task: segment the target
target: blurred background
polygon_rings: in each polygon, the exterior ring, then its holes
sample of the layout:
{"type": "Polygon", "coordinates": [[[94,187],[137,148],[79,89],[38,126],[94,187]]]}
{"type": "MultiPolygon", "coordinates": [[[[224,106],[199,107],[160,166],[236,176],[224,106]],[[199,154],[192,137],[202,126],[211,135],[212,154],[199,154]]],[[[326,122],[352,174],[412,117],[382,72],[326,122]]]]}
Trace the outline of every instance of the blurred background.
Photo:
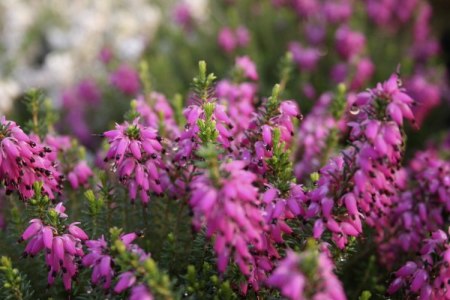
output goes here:
{"type": "Polygon", "coordinates": [[[183,0],[177,1],[153,0],[106,1],[70,0],[0,0],[0,114],[8,114],[19,121],[25,118],[20,98],[29,88],[39,88],[45,91],[58,113],[60,131],[77,136],[87,147],[98,147],[91,134],[101,132],[115,121],[120,121],[131,100],[150,90],[161,92],[171,99],[178,93],[187,99],[191,79],[196,72],[198,60],[204,59],[219,78],[234,78],[233,67],[236,57],[249,56],[256,64],[259,77],[256,83],[259,95],[269,95],[272,86],[280,80],[280,73],[291,63],[293,71],[283,97],[298,100],[304,112],[308,111],[322,94],[334,90],[339,83],[346,83],[350,94],[387,79],[399,66],[405,86],[419,103],[416,113],[422,130],[412,137],[412,143],[422,140],[427,134],[450,126],[447,71],[450,67],[450,1],[444,0],[241,0],[183,0]],[[151,87],[141,85],[144,77],[151,83],[151,87]]]}

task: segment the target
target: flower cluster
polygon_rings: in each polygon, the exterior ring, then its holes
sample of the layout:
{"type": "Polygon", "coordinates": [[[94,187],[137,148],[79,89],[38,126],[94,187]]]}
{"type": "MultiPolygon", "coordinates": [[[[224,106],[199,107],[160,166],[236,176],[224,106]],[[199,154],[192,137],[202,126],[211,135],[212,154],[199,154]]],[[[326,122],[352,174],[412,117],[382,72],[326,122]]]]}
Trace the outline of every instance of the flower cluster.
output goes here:
{"type": "Polygon", "coordinates": [[[362,232],[362,220],[382,233],[387,223],[397,190],[403,186],[402,172],[398,171],[402,153],[403,138],[401,132],[401,126],[404,118],[414,120],[410,107],[413,101],[398,84],[397,76],[393,75],[389,80],[372,90],[357,95],[350,111],[353,121],[348,123],[351,127],[350,136],[352,143],[350,147],[342,151],[340,155],[334,157],[319,171],[320,177],[317,182],[315,188],[307,193],[306,201],[301,203],[303,216],[307,219],[314,219],[313,234],[314,238],[320,238],[327,228],[332,234],[332,240],[341,250],[347,245],[349,236],[359,236],[362,232]]]}
{"type": "Polygon", "coordinates": [[[225,53],[232,53],[235,49],[240,48],[244,48],[248,45],[250,38],[250,34],[246,27],[241,26],[234,30],[234,29],[226,27],[222,28],[219,33],[217,40],[219,45],[225,53]]]}
{"type": "Polygon", "coordinates": [[[404,286],[407,288],[408,294],[417,295],[419,299],[423,300],[430,299],[446,299],[450,296],[449,291],[449,287],[450,275],[448,271],[448,266],[450,259],[450,252],[448,234],[440,229],[431,234],[429,238],[422,240],[422,244],[418,256],[415,261],[409,261],[394,273],[396,277],[389,287],[388,291],[391,295],[404,286]]]}
{"type": "Polygon", "coordinates": [[[130,200],[134,202],[139,194],[141,202],[145,205],[150,201],[149,193],[153,192],[160,195],[163,191],[160,180],[160,170],[164,168],[164,164],[161,158],[163,154],[163,148],[161,144],[161,138],[155,129],[142,126],[136,118],[131,124],[126,122],[122,125],[117,124],[115,130],[105,132],[104,135],[110,144],[110,148],[106,156],[105,161],[112,161],[113,168],[118,174],[119,180],[128,188],[130,200]]]}
{"type": "Polygon", "coordinates": [[[113,240],[112,244],[109,248],[103,236],[97,240],[90,240],[86,242],[89,253],[84,257],[82,262],[84,266],[92,268],[92,275],[91,280],[93,284],[98,285],[102,284],[102,288],[107,291],[111,288],[112,278],[117,279],[113,291],[117,294],[123,294],[130,289],[129,299],[141,300],[139,299],[150,300],[154,299],[151,290],[155,291],[157,296],[164,296],[164,298],[171,299],[172,295],[168,289],[169,282],[167,276],[158,270],[157,266],[148,253],[134,243],[137,238],[141,236],[141,233],[135,233],[121,234],[117,228],[112,228],[110,232],[113,240]]]}
{"type": "Polygon", "coordinates": [[[62,273],[62,279],[66,290],[71,290],[72,284],[72,280],[76,277],[78,270],[78,265],[77,260],[83,256],[82,242],[87,240],[88,236],[82,229],[77,226],[79,222],[72,223],[66,226],[64,220],[68,217],[65,213],[65,208],[61,202],[48,212],[48,217],[52,222],[48,223],[43,219],[35,219],[31,220],[29,225],[22,235],[20,241],[28,241],[23,255],[33,257],[45,249],[45,260],[49,269],[48,276],[48,284],[52,285],[58,275],[62,273]]]}
{"type": "MultiPolygon", "coordinates": [[[[105,289],[109,289],[111,285],[112,279],[115,275],[114,267],[115,265],[113,256],[111,258],[110,250],[104,237],[103,236],[96,240],[89,240],[85,242],[88,249],[88,254],[85,255],[82,260],[82,264],[86,267],[92,268],[91,282],[95,285],[100,285],[105,289]]],[[[135,239],[139,236],[137,233],[128,233],[120,236],[120,240],[127,249],[129,251],[140,255],[140,260],[145,260],[148,256],[145,252],[136,245],[132,244],[135,239]]],[[[133,285],[136,280],[137,279],[133,277],[131,272],[126,272],[119,275],[119,280],[114,289],[115,293],[120,293],[133,285]]]]}
{"type": "Polygon", "coordinates": [[[205,223],[207,236],[215,236],[214,249],[218,257],[218,270],[224,272],[228,264],[229,259],[232,255],[244,275],[249,275],[251,271],[248,265],[251,256],[248,244],[253,246],[255,251],[261,250],[265,247],[261,234],[264,230],[264,224],[261,212],[258,207],[259,203],[257,188],[251,185],[257,177],[252,173],[244,170],[245,163],[241,161],[235,161],[224,164],[217,170],[218,174],[212,174],[212,179],[205,175],[195,178],[191,185],[192,195],[189,201],[194,213],[194,223],[198,229],[205,223]]]}
{"type": "Polygon", "coordinates": [[[37,136],[28,136],[14,121],[8,121],[3,116],[0,120],[0,177],[5,186],[8,194],[16,190],[22,199],[29,199],[34,195],[33,184],[39,181],[43,182],[43,192],[52,199],[55,198],[55,194],[59,193],[61,188],[60,183],[60,173],[57,168],[57,161],[50,155],[53,150],[41,143],[37,136]]]}
{"type": "Polygon", "coordinates": [[[290,299],[321,299],[344,300],[346,297],[341,284],[333,272],[334,266],[327,253],[327,250],[318,252],[318,250],[307,250],[299,254],[288,249],[286,256],[279,264],[267,281],[268,285],[276,287],[280,289],[282,295],[290,299]]]}

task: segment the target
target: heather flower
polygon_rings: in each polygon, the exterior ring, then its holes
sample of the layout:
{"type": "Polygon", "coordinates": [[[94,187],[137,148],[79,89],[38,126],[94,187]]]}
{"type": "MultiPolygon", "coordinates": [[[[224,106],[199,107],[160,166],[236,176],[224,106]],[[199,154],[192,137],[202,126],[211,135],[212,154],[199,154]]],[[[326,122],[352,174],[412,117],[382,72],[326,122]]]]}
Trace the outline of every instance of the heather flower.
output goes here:
{"type": "Polygon", "coordinates": [[[418,0],[408,0],[404,1],[400,0],[366,0],[366,8],[368,15],[372,21],[381,26],[389,26],[392,28],[396,28],[399,24],[407,22],[411,17],[417,5],[418,0]]]}
{"type": "Polygon", "coordinates": [[[96,105],[97,104],[101,101],[101,92],[97,86],[95,80],[85,79],[78,83],[76,87],[77,91],[76,92],[80,100],[90,104],[96,105]]]}
{"type": "Polygon", "coordinates": [[[308,219],[315,219],[313,236],[319,239],[326,228],[331,231],[333,242],[342,250],[347,243],[349,236],[358,236],[362,231],[362,220],[382,232],[387,226],[391,209],[394,205],[396,190],[404,185],[402,172],[398,170],[402,155],[401,148],[404,140],[399,127],[403,120],[403,115],[395,116],[395,120],[386,120],[386,116],[391,116],[392,111],[389,107],[394,103],[405,107],[406,117],[410,117],[410,106],[413,101],[398,85],[397,77],[393,75],[388,81],[382,84],[378,84],[377,88],[358,95],[354,101],[350,114],[354,115],[354,122],[347,123],[351,127],[350,136],[353,147],[343,150],[341,154],[331,159],[319,172],[320,176],[316,188],[308,193],[309,201],[304,204],[304,216],[308,219]]]}
{"type": "Polygon", "coordinates": [[[257,88],[254,84],[246,82],[238,84],[233,83],[227,80],[222,80],[217,83],[215,90],[219,103],[226,107],[226,111],[232,121],[231,123],[234,129],[233,134],[236,140],[240,140],[240,138],[237,134],[243,135],[245,131],[249,128],[251,122],[254,117],[255,111],[255,104],[257,88]]]}
{"type": "Polygon", "coordinates": [[[30,137],[23,132],[21,128],[11,121],[7,121],[4,117],[0,121],[0,175],[8,193],[15,191],[24,199],[29,199],[34,195],[33,184],[39,181],[43,182],[43,192],[52,199],[55,197],[55,193],[59,193],[61,187],[59,182],[60,178],[60,174],[56,168],[57,164],[53,157],[47,155],[54,150],[41,144],[38,138],[34,136],[30,137]]]}
{"type": "Polygon", "coordinates": [[[152,295],[146,286],[142,284],[141,284],[132,288],[130,298],[128,299],[133,300],[152,300],[154,299],[152,295]]]}
{"type": "Polygon", "coordinates": [[[227,53],[230,53],[234,51],[237,46],[237,43],[235,35],[232,29],[228,28],[229,27],[225,27],[220,30],[220,31],[218,35],[218,43],[221,48],[227,53]]]}
{"type": "Polygon", "coordinates": [[[235,33],[237,44],[240,46],[238,47],[245,48],[249,44],[250,40],[250,33],[247,28],[243,26],[240,26],[236,29],[235,33]]]}
{"type": "Polygon", "coordinates": [[[420,257],[415,261],[409,261],[395,272],[396,279],[391,284],[388,289],[388,293],[392,294],[396,292],[401,288],[406,289],[408,295],[416,295],[420,300],[431,299],[446,299],[450,296],[449,289],[450,275],[448,271],[448,265],[450,257],[448,234],[441,230],[437,230],[431,234],[430,238],[423,240],[421,249],[419,251],[420,257]]]}
{"type": "Polygon", "coordinates": [[[315,250],[306,250],[299,255],[291,250],[288,250],[286,256],[279,264],[267,281],[267,285],[280,289],[282,295],[290,299],[346,299],[341,283],[333,272],[334,267],[332,262],[326,253],[318,252],[315,250]]]}
{"type": "MultiPolygon", "coordinates": [[[[28,241],[24,252],[24,256],[29,256],[33,257],[46,248],[45,260],[49,269],[48,276],[48,284],[52,285],[59,273],[61,274],[63,283],[66,290],[71,290],[72,286],[72,280],[76,277],[78,269],[77,260],[85,255],[80,244],[89,238],[84,231],[76,225],[80,223],[73,223],[67,226],[53,226],[40,219],[32,219],[29,225],[22,235],[20,241],[28,241]]],[[[61,202],[54,209],[49,211],[50,215],[55,212],[59,219],[58,224],[64,220],[68,216],[64,213],[65,209],[61,202]]]]}
{"type": "MultiPolygon", "coordinates": [[[[414,116],[412,112],[411,107],[414,101],[405,91],[399,84],[399,79],[397,75],[392,75],[389,80],[381,84],[379,83],[376,88],[371,91],[374,97],[372,98],[380,98],[389,101],[387,105],[386,110],[387,115],[396,123],[401,126],[403,123],[403,118],[410,120],[414,123],[414,116]]],[[[366,93],[362,93],[359,100],[362,104],[366,100],[367,95],[366,93]]]]}
{"type": "Polygon", "coordinates": [[[156,92],[152,92],[148,97],[139,96],[137,100],[136,111],[140,114],[143,125],[153,128],[157,128],[162,127],[169,137],[174,139],[180,136],[180,131],[178,126],[174,118],[174,112],[167,99],[164,95],[156,92]],[[147,97],[150,100],[146,100],[147,97]]]}
{"type": "Polygon", "coordinates": [[[261,234],[264,230],[264,220],[259,206],[258,191],[251,183],[256,179],[255,174],[244,170],[245,164],[242,160],[221,164],[218,177],[211,178],[204,174],[195,178],[191,184],[192,194],[189,201],[194,213],[194,226],[199,229],[203,224],[206,228],[206,235],[210,237],[214,236],[214,249],[217,255],[217,264],[220,272],[224,272],[228,264],[230,257],[232,257],[244,275],[249,275],[254,266],[249,265],[252,256],[251,251],[263,250],[264,244],[261,234]]]}
{"type": "Polygon", "coordinates": [[[135,119],[131,124],[126,122],[122,125],[116,124],[116,129],[103,133],[110,145],[110,148],[105,159],[112,162],[113,167],[118,176],[121,183],[127,186],[131,200],[133,203],[139,194],[142,203],[145,205],[149,202],[149,192],[153,192],[157,194],[161,194],[163,190],[160,180],[160,170],[164,167],[161,157],[163,150],[161,143],[161,138],[157,135],[157,131],[149,127],[145,127],[138,123],[139,119],[135,119]]]}
{"type": "Polygon", "coordinates": [[[173,9],[172,13],[174,21],[184,29],[186,30],[190,30],[192,26],[193,20],[193,18],[188,5],[185,3],[177,3],[175,7],[173,9]]]}
{"type": "Polygon", "coordinates": [[[318,49],[307,47],[302,46],[299,42],[291,42],[289,45],[289,50],[292,54],[293,60],[298,65],[299,69],[306,71],[313,71],[316,69],[319,59],[320,61],[321,54],[318,49]]]}
{"type": "Polygon", "coordinates": [[[342,25],[335,33],[336,45],[336,49],[341,58],[345,60],[349,60],[357,55],[362,52],[365,46],[365,38],[363,34],[359,32],[351,31],[346,25],[342,25]]]}
{"type": "MultiPolygon", "coordinates": [[[[89,253],[83,257],[82,262],[85,267],[92,267],[91,282],[96,285],[102,283],[103,283],[102,287],[107,290],[111,285],[112,280],[115,274],[114,267],[114,258],[110,254],[107,242],[106,241],[103,235],[97,240],[89,240],[85,242],[89,253]]],[[[135,233],[121,235],[120,239],[124,244],[131,251],[137,247],[131,243],[139,236],[135,233]]],[[[117,292],[121,292],[121,288],[122,284],[116,286],[117,292]]],[[[119,278],[123,278],[128,273],[122,273],[119,278]]]]}
{"type": "Polygon", "coordinates": [[[375,67],[372,61],[368,58],[364,58],[357,62],[354,78],[353,76],[353,78],[350,85],[350,89],[354,90],[358,90],[359,89],[372,78],[373,73],[374,75],[375,67]]]}
{"type": "Polygon", "coordinates": [[[184,165],[198,148],[201,141],[199,123],[204,123],[207,117],[207,113],[205,107],[209,106],[208,110],[209,110],[211,121],[214,122],[217,135],[217,141],[229,152],[233,151],[232,146],[234,142],[233,132],[236,130],[236,126],[232,119],[228,116],[225,106],[218,103],[208,102],[201,106],[193,105],[188,106],[183,112],[186,120],[185,131],[181,133],[180,138],[176,140],[177,144],[177,153],[175,154],[174,161],[180,165],[184,165]]]}
{"type": "Polygon", "coordinates": [[[324,41],[326,33],[325,27],[319,24],[307,23],[304,28],[306,37],[308,41],[308,43],[315,46],[319,45],[324,41]]]}
{"type": "Polygon", "coordinates": [[[440,50],[439,43],[432,37],[431,32],[430,23],[432,16],[432,10],[430,4],[424,2],[420,7],[416,21],[413,28],[413,44],[411,49],[412,55],[417,62],[422,63],[426,62],[429,59],[438,54],[440,50]]]}
{"type": "Polygon", "coordinates": [[[139,76],[137,72],[131,67],[125,64],[121,64],[110,76],[110,83],[118,89],[123,93],[129,95],[135,95],[138,91],[140,87],[139,76]]]}
{"type": "Polygon", "coordinates": [[[351,17],[352,11],[352,4],[350,1],[346,0],[343,0],[339,1],[325,1],[325,2],[322,7],[323,12],[327,21],[331,23],[341,23],[346,21],[351,17]]]}
{"type": "Polygon", "coordinates": [[[259,78],[254,62],[247,56],[243,56],[241,57],[237,57],[236,60],[236,64],[237,68],[241,70],[244,74],[245,77],[251,80],[258,80],[259,78]]]}
{"type": "Polygon", "coordinates": [[[423,240],[427,238],[429,232],[433,232],[445,225],[445,215],[450,209],[450,201],[449,194],[450,184],[448,180],[450,172],[450,164],[439,157],[436,151],[430,149],[426,151],[417,153],[410,163],[409,167],[404,171],[406,179],[410,181],[409,185],[414,186],[414,188],[399,191],[397,198],[395,201],[396,205],[391,212],[386,234],[378,236],[379,242],[379,250],[382,254],[383,262],[388,265],[393,264],[398,256],[402,253],[411,251],[416,252],[420,250],[423,240]],[[426,194],[426,202],[422,200],[426,194]]]}
{"type": "Polygon", "coordinates": [[[99,60],[104,64],[109,64],[113,58],[113,53],[110,47],[104,46],[100,51],[98,55],[99,60]]]}
{"type": "Polygon", "coordinates": [[[319,1],[315,0],[294,0],[292,1],[291,1],[294,8],[299,16],[307,18],[307,17],[312,16],[320,11],[320,5],[319,1]]]}
{"type": "Polygon", "coordinates": [[[298,150],[301,155],[301,158],[295,166],[295,174],[298,179],[304,179],[310,174],[315,171],[318,171],[323,161],[324,150],[326,149],[327,143],[331,130],[337,126],[337,120],[334,119],[329,111],[330,104],[333,99],[333,95],[331,93],[327,93],[320,96],[320,97],[310,113],[304,118],[300,126],[298,135],[301,137],[299,140],[298,150]]]}
{"type": "Polygon", "coordinates": [[[429,113],[440,104],[441,100],[441,90],[439,85],[431,81],[426,74],[419,74],[414,75],[405,82],[405,87],[411,97],[417,101],[417,105],[413,106],[413,112],[418,126],[420,127],[429,113]]]}
{"type": "Polygon", "coordinates": [[[84,160],[77,163],[77,164],[72,171],[68,173],[67,177],[72,187],[72,188],[76,189],[80,186],[83,186],[87,184],[88,180],[93,174],[92,170],[91,169],[84,160]]]}

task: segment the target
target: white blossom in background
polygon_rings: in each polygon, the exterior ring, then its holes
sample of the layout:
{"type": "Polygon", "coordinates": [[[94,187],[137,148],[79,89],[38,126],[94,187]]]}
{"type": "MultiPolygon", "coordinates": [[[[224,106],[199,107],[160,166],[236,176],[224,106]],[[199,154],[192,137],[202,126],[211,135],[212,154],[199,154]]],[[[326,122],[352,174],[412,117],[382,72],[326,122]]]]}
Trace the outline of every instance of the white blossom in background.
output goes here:
{"type": "MultiPolygon", "coordinates": [[[[32,87],[41,87],[47,89],[51,97],[58,100],[61,90],[88,74],[98,74],[100,65],[98,54],[105,45],[110,47],[119,59],[130,62],[134,62],[138,60],[146,47],[150,44],[160,23],[161,11],[147,0],[113,0],[103,1],[81,0],[52,0],[38,1],[16,0],[0,0],[0,81],[16,81],[20,93],[32,87]]],[[[0,90],[2,102],[7,94],[0,90]]]]}
{"type": "Polygon", "coordinates": [[[193,18],[199,21],[203,21],[207,18],[208,14],[208,0],[186,0],[184,1],[188,7],[190,12],[191,12],[193,18]]]}
{"type": "Polygon", "coordinates": [[[20,90],[19,89],[19,85],[15,82],[11,80],[7,81],[1,81],[0,79],[0,115],[4,114],[11,109],[12,103],[13,103],[13,99],[18,96],[20,90]]]}

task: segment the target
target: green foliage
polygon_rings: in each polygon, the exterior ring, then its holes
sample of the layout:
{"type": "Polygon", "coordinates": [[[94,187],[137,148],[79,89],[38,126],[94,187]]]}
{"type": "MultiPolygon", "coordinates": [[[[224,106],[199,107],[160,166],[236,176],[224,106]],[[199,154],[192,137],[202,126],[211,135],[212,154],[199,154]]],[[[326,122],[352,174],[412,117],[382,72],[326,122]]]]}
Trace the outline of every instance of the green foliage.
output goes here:
{"type": "Polygon", "coordinates": [[[197,124],[199,128],[199,134],[198,134],[201,140],[203,145],[216,142],[219,133],[218,132],[216,128],[216,124],[215,119],[214,121],[212,117],[215,109],[215,104],[213,103],[205,103],[203,106],[205,117],[205,119],[199,119],[197,120],[197,124]]]}
{"type": "Polygon", "coordinates": [[[146,60],[142,60],[139,65],[139,71],[140,79],[142,84],[145,97],[149,97],[152,90],[151,82],[150,78],[149,67],[148,63],[146,60]]]}
{"type": "Polygon", "coordinates": [[[160,299],[170,300],[175,298],[171,289],[171,283],[168,275],[161,271],[159,269],[155,261],[151,257],[141,260],[140,255],[126,250],[126,246],[119,238],[121,230],[113,227],[110,232],[113,242],[112,241],[111,251],[115,258],[116,265],[120,270],[122,272],[126,271],[132,268],[135,274],[135,276],[148,285],[154,295],[160,299]]]}
{"type": "Polygon", "coordinates": [[[97,197],[92,190],[88,189],[84,194],[86,200],[87,208],[84,212],[83,224],[86,231],[90,233],[90,236],[94,237],[94,238],[98,236],[99,229],[101,229],[101,224],[104,224],[105,216],[105,202],[102,196],[97,197]]]}
{"type": "Polygon", "coordinates": [[[216,274],[215,267],[205,261],[202,266],[198,269],[193,265],[189,265],[187,269],[187,273],[184,277],[186,283],[185,290],[183,293],[183,297],[187,299],[203,299],[226,300],[237,299],[237,295],[233,291],[228,280],[221,281],[216,274]]]}
{"type": "Polygon", "coordinates": [[[361,300],[370,300],[370,299],[372,296],[371,292],[366,290],[362,292],[358,299],[361,300]]]}
{"type": "Polygon", "coordinates": [[[29,131],[36,134],[42,138],[49,132],[53,130],[53,124],[58,120],[56,113],[51,104],[51,100],[46,97],[42,90],[36,89],[31,89],[24,95],[23,100],[27,110],[31,117],[29,119],[25,125],[25,128],[29,131]]]}
{"type": "Polygon", "coordinates": [[[129,122],[131,122],[137,118],[141,116],[140,115],[137,111],[137,102],[136,100],[132,100],[130,103],[130,109],[125,113],[124,118],[126,120],[129,122]]]}
{"type": "Polygon", "coordinates": [[[269,167],[269,171],[267,173],[267,177],[270,183],[273,184],[284,196],[290,189],[291,183],[295,181],[292,164],[290,157],[290,151],[286,151],[285,143],[280,141],[281,135],[280,128],[275,128],[273,131],[273,153],[272,157],[267,159],[267,163],[269,167]]]}
{"type": "Polygon", "coordinates": [[[199,70],[199,75],[193,78],[192,88],[195,93],[200,100],[204,103],[208,101],[211,97],[213,90],[213,86],[215,79],[216,81],[216,76],[212,73],[207,74],[206,69],[206,62],[201,60],[198,64],[199,70]]]}
{"type": "Polygon", "coordinates": [[[10,258],[3,255],[0,259],[0,293],[1,299],[8,300],[22,300],[33,299],[34,292],[31,286],[29,281],[25,275],[19,272],[18,268],[13,268],[12,263],[10,258]]]}
{"type": "Polygon", "coordinates": [[[173,98],[171,103],[174,110],[175,119],[177,123],[180,128],[183,128],[185,124],[185,119],[183,113],[184,106],[182,94],[177,93],[173,98]]]}
{"type": "Polygon", "coordinates": [[[271,96],[268,99],[266,106],[266,112],[264,118],[264,122],[262,123],[267,123],[270,119],[280,113],[279,112],[278,108],[279,110],[280,101],[279,97],[280,91],[280,86],[281,85],[277,84],[273,87],[271,96]]]}

